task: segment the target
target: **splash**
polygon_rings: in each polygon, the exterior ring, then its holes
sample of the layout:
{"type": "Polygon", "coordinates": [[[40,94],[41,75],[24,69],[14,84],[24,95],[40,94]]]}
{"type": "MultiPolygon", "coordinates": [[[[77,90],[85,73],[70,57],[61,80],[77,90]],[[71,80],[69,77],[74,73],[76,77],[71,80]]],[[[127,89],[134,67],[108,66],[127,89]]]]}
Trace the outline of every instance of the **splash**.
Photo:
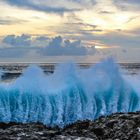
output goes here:
{"type": "Polygon", "coordinates": [[[107,115],[116,112],[125,112],[136,111],[140,109],[140,105],[139,101],[140,97],[139,90],[136,90],[134,86],[130,83],[132,82],[120,74],[119,66],[114,63],[112,59],[107,59],[90,67],[86,69],[80,69],[79,67],[72,63],[63,64],[57,65],[55,70],[53,74],[49,75],[44,74],[42,69],[36,65],[32,65],[27,68],[19,78],[14,81],[10,83],[0,83],[0,122],[8,122],[12,121],[17,122],[41,122],[46,125],[51,126],[57,125],[61,127],[78,120],[83,120],[87,119],[92,120],[102,115],[107,115]]]}
{"type": "Polygon", "coordinates": [[[4,74],[2,70],[0,68],[0,82],[2,78],[2,77],[4,74]]]}

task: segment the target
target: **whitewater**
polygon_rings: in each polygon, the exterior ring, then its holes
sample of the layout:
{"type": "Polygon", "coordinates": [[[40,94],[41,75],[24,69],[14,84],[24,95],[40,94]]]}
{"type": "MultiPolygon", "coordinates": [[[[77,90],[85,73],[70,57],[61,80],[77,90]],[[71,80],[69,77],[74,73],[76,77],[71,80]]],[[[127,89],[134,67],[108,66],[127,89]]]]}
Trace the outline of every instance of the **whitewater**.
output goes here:
{"type": "Polygon", "coordinates": [[[0,122],[20,122],[24,123],[29,122],[40,122],[48,126],[56,126],[63,127],[68,124],[72,123],[78,120],[93,120],[97,118],[102,115],[108,115],[112,113],[119,112],[132,112],[140,110],[140,90],[139,86],[140,82],[139,77],[128,76],[123,74],[120,69],[120,66],[114,62],[111,58],[109,58],[91,66],[87,68],[82,69],[73,63],[65,63],[56,65],[55,69],[53,74],[46,75],[40,67],[36,65],[31,65],[26,69],[24,71],[21,76],[14,80],[8,83],[0,82],[0,122]]]}

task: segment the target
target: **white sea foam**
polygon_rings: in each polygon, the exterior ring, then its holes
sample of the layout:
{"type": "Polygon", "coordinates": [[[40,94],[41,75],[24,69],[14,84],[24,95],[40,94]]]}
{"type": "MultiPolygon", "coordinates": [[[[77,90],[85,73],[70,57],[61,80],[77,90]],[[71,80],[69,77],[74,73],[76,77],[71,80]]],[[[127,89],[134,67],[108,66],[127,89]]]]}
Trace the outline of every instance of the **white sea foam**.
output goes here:
{"type": "Polygon", "coordinates": [[[140,97],[139,80],[134,80],[133,78],[124,76],[120,73],[119,66],[111,59],[107,59],[101,62],[86,69],[80,69],[77,65],[72,63],[68,63],[57,65],[55,70],[53,74],[49,75],[45,75],[42,69],[36,65],[32,65],[27,68],[19,78],[12,82],[8,84],[2,83],[0,85],[0,121],[3,122],[15,121],[16,122],[38,122],[38,121],[50,126],[58,125],[62,127],[67,124],[71,123],[77,120],[83,120],[88,119],[92,120],[102,115],[107,115],[116,112],[125,112],[136,111],[140,109],[140,105],[139,101],[140,97]]]}

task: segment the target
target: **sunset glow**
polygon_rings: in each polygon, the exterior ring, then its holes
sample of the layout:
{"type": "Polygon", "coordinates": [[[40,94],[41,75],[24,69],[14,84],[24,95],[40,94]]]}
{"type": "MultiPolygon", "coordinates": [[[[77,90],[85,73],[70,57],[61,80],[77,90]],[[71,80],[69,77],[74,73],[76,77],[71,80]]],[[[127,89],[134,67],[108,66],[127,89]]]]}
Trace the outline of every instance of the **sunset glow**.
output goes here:
{"type": "Polygon", "coordinates": [[[35,46],[44,47],[48,45],[55,37],[59,36],[63,38],[60,42],[62,43],[61,46],[65,46],[65,40],[69,47],[69,42],[77,41],[73,43],[74,45],[88,47],[94,46],[95,49],[103,50],[107,48],[111,49],[116,48],[124,50],[128,48],[139,48],[140,40],[140,4],[137,0],[131,1],[132,0],[125,1],[117,0],[79,0],[78,1],[72,0],[61,0],[57,1],[53,0],[23,0],[25,1],[17,0],[0,0],[0,34],[1,40],[8,36],[8,41],[3,40],[0,47],[7,47],[16,46],[20,45],[20,41],[26,42],[30,41],[28,45],[33,47],[35,46]],[[25,38],[21,38],[25,36],[25,38]]]}

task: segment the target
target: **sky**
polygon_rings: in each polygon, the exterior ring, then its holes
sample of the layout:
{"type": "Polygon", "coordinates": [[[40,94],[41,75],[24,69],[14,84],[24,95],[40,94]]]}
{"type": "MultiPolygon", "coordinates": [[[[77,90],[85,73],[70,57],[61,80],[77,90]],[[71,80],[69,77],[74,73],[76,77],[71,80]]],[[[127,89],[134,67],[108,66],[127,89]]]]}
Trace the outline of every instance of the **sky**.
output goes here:
{"type": "Polygon", "coordinates": [[[140,0],[56,0],[0,0],[0,61],[34,61],[52,61],[54,58],[59,61],[65,60],[66,57],[69,60],[88,61],[92,62],[107,57],[111,56],[120,61],[124,61],[140,62],[140,58],[139,54],[140,50],[140,0]]]}

